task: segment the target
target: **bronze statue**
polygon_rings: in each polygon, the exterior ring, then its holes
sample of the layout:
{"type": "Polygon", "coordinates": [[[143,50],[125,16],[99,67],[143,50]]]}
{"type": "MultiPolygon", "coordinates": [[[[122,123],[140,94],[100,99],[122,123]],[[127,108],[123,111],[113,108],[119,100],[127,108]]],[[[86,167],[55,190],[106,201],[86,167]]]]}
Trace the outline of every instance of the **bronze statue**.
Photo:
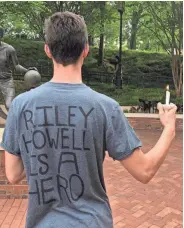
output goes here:
{"type": "MultiPolygon", "coordinates": [[[[12,64],[15,70],[20,73],[24,74],[30,70],[38,70],[34,67],[31,67],[27,69],[22,66],[19,64],[15,49],[10,45],[4,42],[2,42],[2,39],[4,35],[4,31],[1,27],[0,30],[0,92],[3,96],[5,104],[6,109],[8,110],[11,104],[11,103],[15,96],[15,89],[12,75],[11,64],[12,64]]],[[[0,116],[5,119],[6,119],[7,116],[1,108],[0,109],[0,116]]]]}

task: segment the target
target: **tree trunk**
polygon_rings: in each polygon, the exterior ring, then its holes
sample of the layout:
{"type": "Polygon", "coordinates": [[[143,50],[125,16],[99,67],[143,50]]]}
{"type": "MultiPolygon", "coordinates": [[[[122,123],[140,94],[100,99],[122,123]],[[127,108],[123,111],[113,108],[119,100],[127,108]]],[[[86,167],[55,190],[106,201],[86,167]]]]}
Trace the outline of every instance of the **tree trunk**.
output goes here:
{"type": "Polygon", "coordinates": [[[182,46],[183,40],[181,33],[182,35],[183,33],[182,25],[183,11],[178,4],[178,7],[175,2],[171,2],[171,5],[173,16],[171,31],[172,45],[171,47],[172,51],[172,72],[174,84],[175,86],[176,96],[182,96],[183,90],[183,55],[181,54],[182,50],[182,46]],[[175,35],[176,35],[177,26],[176,23],[176,19],[178,19],[180,20],[177,20],[177,23],[179,23],[179,40],[177,40],[175,35]],[[178,16],[179,14],[179,18],[178,16]]]}
{"type": "Polygon", "coordinates": [[[182,96],[183,90],[183,60],[179,58],[183,58],[180,56],[177,55],[177,54],[172,56],[172,73],[174,85],[175,86],[176,96],[182,96]]]}
{"type": "Polygon", "coordinates": [[[150,50],[150,41],[148,40],[145,46],[145,50],[150,50]]]}
{"type": "Polygon", "coordinates": [[[104,34],[102,34],[100,35],[99,50],[99,54],[98,65],[101,66],[103,62],[104,54],[104,34]]]}
{"type": "Polygon", "coordinates": [[[135,28],[132,27],[131,35],[130,40],[130,49],[136,49],[136,36],[137,32],[135,28]]]}
{"type": "Polygon", "coordinates": [[[101,66],[103,62],[104,54],[104,26],[105,28],[104,23],[105,3],[107,2],[103,1],[105,2],[100,2],[100,6],[101,22],[101,32],[100,36],[99,49],[98,64],[98,66],[101,66]]]}
{"type": "Polygon", "coordinates": [[[94,39],[90,34],[88,37],[88,41],[90,46],[94,46],[94,39]]]}
{"type": "Polygon", "coordinates": [[[137,16],[137,12],[133,12],[132,21],[131,35],[130,40],[130,49],[136,49],[136,41],[137,29],[138,23],[137,16]]]}
{"type": "Polygon", "coordinates": [[[131,22],[132,26],[131,30],[130,45],[129,44],[130,49],[136,49],[136,39],[138,28],[139,21],[143,10],[142,9],[141,7],[138,12],[134,11],[132,17],[131,22]]]}

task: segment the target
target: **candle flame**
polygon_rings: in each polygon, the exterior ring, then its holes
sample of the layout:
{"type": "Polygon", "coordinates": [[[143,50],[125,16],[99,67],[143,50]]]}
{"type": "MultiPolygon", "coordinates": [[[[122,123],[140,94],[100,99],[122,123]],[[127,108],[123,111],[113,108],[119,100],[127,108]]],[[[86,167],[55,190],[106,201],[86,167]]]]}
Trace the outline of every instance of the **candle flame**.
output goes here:
{"type": "Polygon", "coordinates": [[[169,90],[169,85],[167,85],[166,88],[166,90],[169,90]]]}

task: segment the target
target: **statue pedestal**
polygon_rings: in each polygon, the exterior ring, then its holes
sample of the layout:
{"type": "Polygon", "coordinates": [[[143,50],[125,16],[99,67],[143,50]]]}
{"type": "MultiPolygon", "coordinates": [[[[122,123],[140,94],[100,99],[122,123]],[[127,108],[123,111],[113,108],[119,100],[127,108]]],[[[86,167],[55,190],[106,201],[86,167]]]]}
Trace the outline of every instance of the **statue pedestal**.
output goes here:
{"type": "Polygon", "coordinates": [[[7,122],[2,118],[0,116],[0,128],[3,128],[5,126],[5,122],[7,122]]]}
{"type": "MultiPolygon", "coordinates": [[[[2,137],[4,129],[5,128],[0,128],[0,143],[2,141],[2,137]]],[[[1,153],[2,149],[0,146],[0,151],[1,153]]]]}
{"type": "MultiPolygon", "coordinates": [[[[0,128],[4,127],[5,125],[6,120],[4,119],[0,116],[0,128]]],[[[7,114],[7,110],[6,110],[4,105],[0,105],[0,107],[3,111],[6,115],[7,114]]]]}
{"type": "MultiPolygon", "coordinates": [[[[0,169],[4,168],[2,169],[4,169],[5,164],[4,151],[0,146],[0,169]]],[[[2,141],[2,137],[4,129],[5,128],[0,128],[0,143],[2,141]]]]}

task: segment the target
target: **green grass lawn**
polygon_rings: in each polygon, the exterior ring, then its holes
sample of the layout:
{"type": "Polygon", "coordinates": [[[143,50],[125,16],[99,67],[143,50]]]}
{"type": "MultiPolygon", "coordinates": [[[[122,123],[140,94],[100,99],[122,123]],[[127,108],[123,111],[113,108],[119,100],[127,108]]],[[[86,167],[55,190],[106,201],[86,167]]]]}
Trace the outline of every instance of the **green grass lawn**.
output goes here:
{"type": "MultiPolygon", "coordinates": [[[[116,88],[112,85],[107,84],[103,83],[101,83],[97,86],[95,85],[91,85],[90,87],[97,91],[106,95],[113,98],[123,106],[129,106],[138,105],[139,99],[139,98],[152,101],[153,100],[161,101],[163,104],[165,101],[165,91],[164,89],[156,88],[137,88],[134,86],[128,86],[124,85],[122,89],[114,89],[116,88]]],[[[182,97],[176,97],[175,93],[176,92],[172,90],[171,93],[171,102],[178,104],[182,104],[182,97]]]]}
{"type": "MultiPolygon", "coordinates": [[[[116,100],[120,105],[125,106],[129,106],[138,105],[138,102],[139,98],[149,100],[156,100],[160,101],[164,103],[165,101],[165,90],[163,89],[157,88],[159,89],[153,88],[137,88],[134,86],[128,86],[124,85],[122,89],[115,89],[114,85],[103,83],[96,83],[94,84],[90,83],[90,87],[96,91],[106,95],[116,100]]],[[[16,81],[15,79],[16,96],[17,95],[26,91],[25,86],[23,81],[16,81]]],[[[175,93],[172,89],[171,94],[171,102],[175,103],[176,104],[182,104],[182,97],[176,97],[175,93]]],[[[2,105],[3,101],[2,96],[0,96],[0,102],[2,105]]]]}

